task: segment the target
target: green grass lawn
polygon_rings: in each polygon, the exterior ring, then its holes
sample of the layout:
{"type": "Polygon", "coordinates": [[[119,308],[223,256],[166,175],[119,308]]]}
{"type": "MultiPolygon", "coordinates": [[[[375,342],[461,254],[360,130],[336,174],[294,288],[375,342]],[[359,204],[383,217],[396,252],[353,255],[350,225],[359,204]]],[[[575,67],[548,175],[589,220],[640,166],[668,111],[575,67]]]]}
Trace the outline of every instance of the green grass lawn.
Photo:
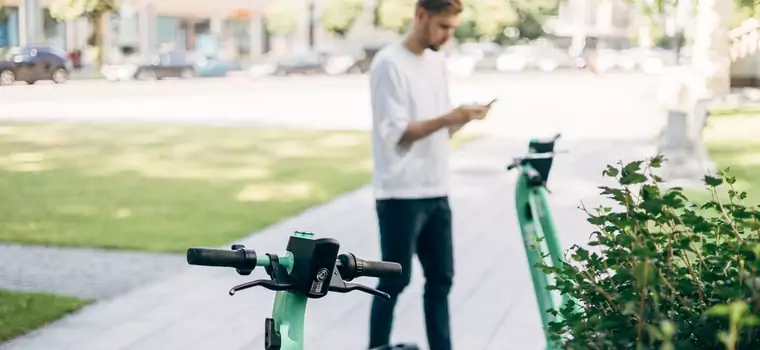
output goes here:
{"type": "Polygon", "coordinates": [[[747,116],[760,115],[760,104],[748,104],[740,106],[727,108],[714,108],[710,109],[710,117],[728,117],[747,116]]]}
{"type": "Polygon", "coordinates": [[[44,325],[80,308],[88,302],[70,297],[65,297],[39,293],[19,293],[0,290],[0,342],[5,341],[44,325]]]}
{"type": "MultiPolygon", "coordinates": [[[[369,133],[360,131],[331,131],[261,128],[222,128],[179,126],[102,124],[46,124],[0,124],[0,241],[37,244],[180,252],[191,246],[220,246],[369,182],[372,164],[369,133]]],[[[458,145],[473,139],[472,135],[462,134],[451,145],[458,145]]]]}
{"type": "MultiPolygon", "coordinates": [[[[729,174],[738,178],[735,186],[742,190],[747,191],[748,195],[747,204],[760,204],[760,136],[760,106],[747,106],[745,107],[712,111],[713,115],[708,120],[708,124],[704,132],[704,138],[711,157],[720,171],[730,166],[729,174]]],[[[702,190],[695,193],[698,202],[708,198],[707,190],[702,190]]],[[[726,196],[723,192],[721,197],[726,196]]]]}

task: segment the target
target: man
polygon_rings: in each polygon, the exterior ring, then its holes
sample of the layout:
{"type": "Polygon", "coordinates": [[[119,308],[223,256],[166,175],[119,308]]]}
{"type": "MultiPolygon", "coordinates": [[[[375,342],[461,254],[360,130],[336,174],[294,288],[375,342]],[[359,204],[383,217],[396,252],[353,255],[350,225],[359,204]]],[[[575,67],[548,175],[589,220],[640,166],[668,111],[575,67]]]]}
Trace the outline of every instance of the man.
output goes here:
{"type": "Polygon", "coordinates": [[[375,297],[372,305],[370,324],[370,348],[389,345],[394,309],[399,295],[410,281],[413,255],[418,254],[425,275],[424,309],[427,334],[430,350],[451,350],[448,299],[453,277],[452,219],[448,201],[449,139],[454,133],[471,120],[484,118],[489,109],[484,106],[463,106],[452,110],[448,92],[445,57],[438,51],[452,35],[458,23],[458,16],[462,9],[461,0],[417,0],[413,29],[403,41],[385,47],[374,57],[370,73],[371,97],[373,116],[373,152],[374,164],[373,185],[379,224],[382,260],[397,262],[403,266],[403,276],[399,278],[380,279],[378,289],[391,295],[390,302],[375,297]]]}

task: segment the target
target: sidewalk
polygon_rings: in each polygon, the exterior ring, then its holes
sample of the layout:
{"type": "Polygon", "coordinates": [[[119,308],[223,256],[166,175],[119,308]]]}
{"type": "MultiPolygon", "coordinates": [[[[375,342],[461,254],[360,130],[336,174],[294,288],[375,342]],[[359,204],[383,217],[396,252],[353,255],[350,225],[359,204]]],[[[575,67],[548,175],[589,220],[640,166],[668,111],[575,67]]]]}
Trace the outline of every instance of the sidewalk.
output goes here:
{"type": "MultiPolygon", "coordinates": [[[[513,206],[513,188],[516,174],[503,171],[508,160],[527,151],[527,142],[493,136],[462,147],[453,157],[451,206],[454,213],[456,274],[451,300],[453,335],[456,349],[535,350],[543,348],[543,337],[513,206]]],[[[264,320],[270,313],[274,293],[264,289],[243,291],[231,298],[227,292],[233,285],[266,275],[257,269],[252,276],[238,276],[232,269],[192,267],[177,269],[175,277],[130,292],[115,299],[99,302],[42,329],[0,346],[1,350],[72,349],[80,350],[153,349],[263,349],[264,320]]],[[[552,207],[564,247],[585,242],[591,232],[584,215],[575,208],[583,201],[588,206],[599,204],[597,186],[602,183],[601,171],[606,164],[649,157],[654,149],[645,141],[569,140],[560,142],[559,148],[571,151],[558,157],[549,180],[552,207]]],[[[262,253],[282,251],[293,230],[304,230],[339,239],[342,249],[372,260],[379,256],[376,222],[371,191],[366,187],[238,241],[262,253]]],[[[307,346],[311,349],[360,349],[365,347],[371,297],[362,293],[336,294],[310,302],[307,317],[307,346]]],[[[413,270],[413,280],[397,306],[394,340],[418,342],[426,350],[421,301],[424,280],[417,262],[413,270]]],[[[357,282],[374,285],[375,280],[365,280],[357,282]]]]}

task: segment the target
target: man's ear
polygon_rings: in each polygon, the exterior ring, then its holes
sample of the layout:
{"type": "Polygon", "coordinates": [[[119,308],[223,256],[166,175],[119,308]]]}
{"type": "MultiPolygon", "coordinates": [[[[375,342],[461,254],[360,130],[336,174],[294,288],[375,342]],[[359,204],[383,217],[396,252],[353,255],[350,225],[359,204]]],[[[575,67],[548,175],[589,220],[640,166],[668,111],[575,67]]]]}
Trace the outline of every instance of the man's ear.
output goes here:
{"type": "Polygon", "coordinates": [[[426,10],[420,6],[416,6],[415,13],[415,17],[416,21],[421,22],[428,16],[428,14],[426,10]]]}

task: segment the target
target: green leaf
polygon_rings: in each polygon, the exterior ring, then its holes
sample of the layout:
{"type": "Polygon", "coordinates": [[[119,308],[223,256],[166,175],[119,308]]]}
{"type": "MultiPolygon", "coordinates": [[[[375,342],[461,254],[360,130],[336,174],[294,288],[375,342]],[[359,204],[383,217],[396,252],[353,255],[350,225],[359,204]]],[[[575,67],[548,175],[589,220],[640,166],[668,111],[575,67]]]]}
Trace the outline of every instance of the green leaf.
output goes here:
{"type": "Polygon", "coordinates": [[[646,328],[649,335],[655,339],[659,340],[663,340],[663,335],[659,328],[654,325],[650,324],[646,324],[646,328]]]}
{"type": "Polygon", "coordinates": [[[676,328],[672,321],[667,320],[663,320],[660,325],[660,329],[663,335],[666,339],[668,339],[672,338],[676,331],[676,328]]]}
{"type": "Polygon", "coordinates": [[[751,327],[755,327],[760,326],[760,318],[754,315],[750,315],[745,317],[744,317],[741,322],[743,325],[751,327]]]}
{"type": "Polygon", "coordinates": [[[638,173],[632,173],[628,174],[625,174],[619,181],[621,185],[627,185],[643,183],[647,181],[647,179],[645,175],[638,173]]]}
{"type": "Polygon", "coordinates": [[[623,172],[631,173],[635,173],[641,170],[641,166],[644,162],[639,160],[640,161],[634,161],[627,164],[623,167],[623,172]]]}
{"type": "Polygon", "coordinates": [[[705,175],[703,180],[705,184],[711,187],[716,187],[722,184],[723,183],[723,179],[718,177],[714,177],[709,175],[705,175]]]}
{"type": "Polygon", "coordinates": [[[716,305],[712,307],[707,310],[707,315],[712,316],[727,316],[730,314],[731,310],[729,306],[725,304],[719,304],[721,305],[716,305]]]}
{"type": "Polygon", "coordinates": [[[607,165],[606,169],[602,171],[603,176],[611,177],[615,177],[619,174],[619,170],[616,168],[610,165],[607,165]]]}
{"type": "Polygon", "coordinates": [[[650,159],[649,164],[650,167],[655,168],[659,168],[661,167],[664,160],[665,160],[664,155],[662,155],[660,154],[650,159]]]}
{"type": "Polygon", "coordinates": [[[636,264],[633,270],[633,274],[636,280],[637,286],[642,289],[645,286],[649,286],[653,285],[656,281],[656,272],[653,267],[651,263],[647,261],[641,261],[636,264]]]}

